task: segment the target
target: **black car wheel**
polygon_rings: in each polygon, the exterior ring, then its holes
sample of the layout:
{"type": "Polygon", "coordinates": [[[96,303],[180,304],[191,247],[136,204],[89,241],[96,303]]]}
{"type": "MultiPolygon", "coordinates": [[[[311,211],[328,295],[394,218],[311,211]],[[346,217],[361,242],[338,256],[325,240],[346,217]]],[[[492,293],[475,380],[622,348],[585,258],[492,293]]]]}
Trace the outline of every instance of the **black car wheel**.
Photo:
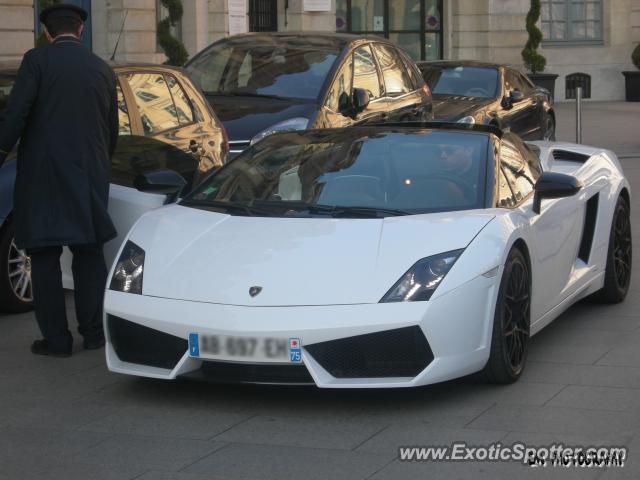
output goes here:
{"type": "Polygon", "coordinates": [[[543,140],[548,141],[556,141],[555,123],[554,119],[552,115],[549,114],[546,116],[544,129],[543,140]]]}
{"type": "Polygon", "coordinates": [[[510,252],[505,265],[498,295],[494,317],[490,356],[483,372],[485,378],[489,383],[505,384],[515,382],[521,375],[526,362],[530,329],[531,284],[528,263],[522,252],[515,247],[510,252]]]}
{"type": "Polygon", "coordinates": [[[31,266],[29,258],[23,250],[17,248],[14,239],[14,232],[12,224],[8,224],[1,232],[0,241],[0,309],[5,312],[18,313],[29,311],[32,307],[31,266]]]}
{"type": "Polygon", "coordinates": [[[625,198],[619,197],[616,205],[611,227],[605,274],[604,287],[594,295],[596,300],[606,303],[617,303],[623,301],[627,294],[630,284],[632,260],[632,240],[629,205],[625,198]]]}

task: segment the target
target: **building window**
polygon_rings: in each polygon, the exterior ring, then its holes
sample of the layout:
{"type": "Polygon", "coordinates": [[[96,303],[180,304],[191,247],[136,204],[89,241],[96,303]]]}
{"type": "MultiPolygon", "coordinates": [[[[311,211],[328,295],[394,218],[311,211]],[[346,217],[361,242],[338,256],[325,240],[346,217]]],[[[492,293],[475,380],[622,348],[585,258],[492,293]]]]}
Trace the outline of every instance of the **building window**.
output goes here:
{"type": "Polygon", "coordinates": [[[416,60],[433,60],[442,58],[442,0],[336,0],[336,31],[382,36],[391,40],[416,60]]]}
{"type": "Polygon", "coordinates": [[[541,23],[544,41],[548,44],[585,43],[602,43],[602,0],[541,0],[541,23]]]}
{"type": "Polygon", "coordinates": [[[268,32],[277,31],[277,2],[273,0],[250,0],[249,5],[249,16],[250,32],[268,32]]]}

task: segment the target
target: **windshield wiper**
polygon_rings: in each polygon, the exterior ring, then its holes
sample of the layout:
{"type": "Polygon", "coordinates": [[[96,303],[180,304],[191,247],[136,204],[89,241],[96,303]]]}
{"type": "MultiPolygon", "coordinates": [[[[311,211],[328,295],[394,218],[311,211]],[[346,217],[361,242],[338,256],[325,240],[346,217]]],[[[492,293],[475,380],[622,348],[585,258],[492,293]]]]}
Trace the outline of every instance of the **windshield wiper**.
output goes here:
{"type": "Polygon", "coordinates": [[[221,209],[231,213],[237,213],[239,212],[247,214],[248,216],[261,215],[270,215],[272,212],[266,209],[247,204],[237,202],[233,202],[210,200],[200,200],[188,199],[182,201],[181,205],[188,206],[216,209],[221,209]]]}
{"type": "Polygon", "coordinates": [[[412,213],[407,211],[396,209],[392,209],[377,207],[347,206],[314,205],[313,205],[309,205],[305,208],[311,213],[324,213],[336,216],[353,215],[361,217],[367,217],[378,218],[390,216],[398,216],[411,215],[412,213]]]}

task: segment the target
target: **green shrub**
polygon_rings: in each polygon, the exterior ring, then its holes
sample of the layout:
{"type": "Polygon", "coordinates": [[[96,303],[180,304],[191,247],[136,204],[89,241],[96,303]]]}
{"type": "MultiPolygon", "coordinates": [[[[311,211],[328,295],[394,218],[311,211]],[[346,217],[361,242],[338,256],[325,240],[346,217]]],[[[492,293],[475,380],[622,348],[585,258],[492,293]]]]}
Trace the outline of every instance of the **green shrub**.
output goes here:
{"type": "MultiPolygon", "coordinates": [[[[60,0],[39,0],[39,12],[41,12],[45,9],[53,5],[60,3],[60,0]]],[[[35,46],[40,47],[47,45],[49,43],[43,30],[38,37],[35,46]]]]}
{"type": "Polygon", "coordinates": [[[528,41],[521,53],[525,65],[532,73],[543,72],[546,65],[546,58],[536,51],[539,46],[543,37],[542,33],[536,24],[540,16],[541,4],[540,0],[532,0],[530,9],[526,18],[526,29],[529,35],[528,41]]]}
{"type": "Polygon", "coordinates": [[[179,66],[183,65],[188,59],[188,53],[182,42],[176,38],[171,33],[171,27],[176,25],[181,19],[183,15],[183,6],[181,0],[161,0],[162,5],[168,9],[169,16],[158,23],[157,28],[157,37],[158,43],[167,57],[166,64],[170,65],[179,66]]]}
{"type": "Polygon", "coordinates": [[[632,53],[632,61],[636,68],[640,69],[640,44],[638,44],[635,48],[632,53]]]}

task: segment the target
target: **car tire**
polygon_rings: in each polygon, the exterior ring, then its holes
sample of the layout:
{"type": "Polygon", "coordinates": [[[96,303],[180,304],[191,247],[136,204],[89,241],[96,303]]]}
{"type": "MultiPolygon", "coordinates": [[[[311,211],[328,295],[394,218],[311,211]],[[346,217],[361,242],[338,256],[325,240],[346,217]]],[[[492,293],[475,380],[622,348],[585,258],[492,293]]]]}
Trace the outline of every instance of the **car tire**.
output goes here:
{"type": "Polygon", "coordinates": [[[611,225],[605,273],[604,287],[593,295],[593,299],[602,303],[618,303],[623,301],[627,294],[630,283],[632,259],[632,239],[630,219],[630,209],[627,200],[621,196],[617,201],[611,225]]]}
{"type": "Polygon", "coordinates": [[[515,382],[522,374],[527,358],[530,329],[531,281],[528,262],[520,249],[514,247],[510,252],[505,264],[497,298],[492,331],[490,354],[488,361],[481,373],[484,381],[495,384],[507,384],[515,382]]]}
{"type": "Polygon", "coordinates": [[[554,118],[551,114],[547,114],[545,122],[545,128],[542,140],[549,141],[551,142],[556,141],[556,127],[554,118]]]}
{"type": "Polygon", "coordinates": [[[21,313],[29,311],[33,308],[32,302],[31,275],[30,261],[23,251],[16,248],[14,241],[14,231],[12,223],[8,223],[0,232],[0,310],[9,313],[21,313]],[[22,294],[24,288],[24,294],[22,294]]]}

